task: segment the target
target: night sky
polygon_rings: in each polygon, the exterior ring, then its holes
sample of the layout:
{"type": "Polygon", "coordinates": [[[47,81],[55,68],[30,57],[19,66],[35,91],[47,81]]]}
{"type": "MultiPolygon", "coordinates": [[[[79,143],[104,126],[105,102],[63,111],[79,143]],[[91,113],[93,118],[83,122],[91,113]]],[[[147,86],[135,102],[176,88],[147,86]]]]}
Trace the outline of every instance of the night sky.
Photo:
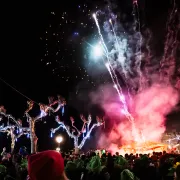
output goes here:
{"type": "MultiPolygon", "coordinates": [[[[17,92],[2,81],[0,81],[0,103],[4,105],[8,112],[17,118],[22,117],[26,106],[27,98],[19,94],[22,93],[29,98],[37,102],[49,103],[47,97],[51,95],[61,94],[68,100],[70,105],[79,110],[83,107],[77,99],[75,101],[71,99],[77,95],[81,84],[85,82],[88,89],[96,88],[97,84],[91,76],[87,73],[86,64],[86,49],[87,45],[84,41],[92,39],[97,40],[97,30],[92,15],[95,11],[100,10],[107,6],[107,2],[103,1],[94,1],[90,0],[82,1],[73,1],[67,0],[57,4],[50,3],[38,5],[34,4],[9,4],[4,6],[1,12],[1,64],[0,77],[20,92],[17,92]]],[[[142,28],[147,27],[151,29],[156,37],[154,44],[156,50],[161,52],[165,30],[166,19],[172,5],[172,1],[154,0],[140,0],[139,5],[141,18],[142,28]]],[[[132,8],[132,0],[121,0],[116,3],[115,12],[121,12],[122,16],[124,13],[131,22],[132,8]]],[[[173,115],[174,119],[178,119],[178,115],[173,115]]],[[[101,82],[106,80],[101,79],[101,82]]]]}

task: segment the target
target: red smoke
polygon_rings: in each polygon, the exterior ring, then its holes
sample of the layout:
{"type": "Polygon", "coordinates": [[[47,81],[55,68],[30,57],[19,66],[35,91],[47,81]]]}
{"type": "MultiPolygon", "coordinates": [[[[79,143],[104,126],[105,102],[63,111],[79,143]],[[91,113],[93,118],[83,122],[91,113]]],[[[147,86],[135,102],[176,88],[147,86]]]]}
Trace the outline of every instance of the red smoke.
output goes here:
{"type": "MultiPolygon", "coordinates": [[[[178,102],[178,93],[173,87],[154,84],[154,85],[133,97],[133,99],[130,105],[131,108],[130,111],[135,119],[135,125],[138,133],[142,140],[153,141],[160,141],[161,137],[165,130],[165,126],[166,116],[169,112],[171,112],[178,102]]],[[[104,86],[99,88],[96,92],[91,93],[91,98],[93,103],[99,104],[103,107],[105,111],[107,116],[114,122],[114,127],[108,135],[103,134],[99,141],[99,147],[108,147],[112,152],[116,152],[118,150],[118,146],[126,144],[129,142],[134,140],[134,137],[132,137],[132,124],[128,120],[122,113],[122,109],[121,104],[118,99],[119,99],[115,90],[112,85],[107,85],[109,86],[104,86]]]]}

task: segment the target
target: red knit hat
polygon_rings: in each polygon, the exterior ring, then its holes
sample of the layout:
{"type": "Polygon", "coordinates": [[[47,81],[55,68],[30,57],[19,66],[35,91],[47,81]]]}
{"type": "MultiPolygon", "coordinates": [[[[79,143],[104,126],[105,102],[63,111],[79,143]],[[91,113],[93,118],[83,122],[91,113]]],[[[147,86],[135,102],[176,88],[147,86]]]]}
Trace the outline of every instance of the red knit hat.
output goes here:
{"type": "Polygon", "coordinates": [[[49,150],[50,151],[46,151],[35,154],[28,157],[28,172],[30,179],[31,180],[52,180],[59,179],[63,173],[64,169],[64,161],[60,153],[59,153],[55,151],[49,150]]]}

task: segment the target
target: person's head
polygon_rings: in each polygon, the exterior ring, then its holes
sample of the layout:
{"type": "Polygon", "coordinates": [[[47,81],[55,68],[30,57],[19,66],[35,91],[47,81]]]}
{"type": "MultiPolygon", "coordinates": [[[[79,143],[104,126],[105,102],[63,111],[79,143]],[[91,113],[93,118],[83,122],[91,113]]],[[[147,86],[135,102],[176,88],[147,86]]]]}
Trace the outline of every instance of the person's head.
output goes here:
{"type": "Polygon", "coordinates": [[[64,172],[64,161],[60,153],[59,153],[55,151],[49,150],[50,151],[46,151],[35,154],[28,157],[28,172],[30,180],[67,180],[67,178],[64,172]]]}
{"type": "Polygon", "coordinates": [[[121,180],[139,180],[132,172],[127,169],[124,169],[121,173],[121,180]]]}

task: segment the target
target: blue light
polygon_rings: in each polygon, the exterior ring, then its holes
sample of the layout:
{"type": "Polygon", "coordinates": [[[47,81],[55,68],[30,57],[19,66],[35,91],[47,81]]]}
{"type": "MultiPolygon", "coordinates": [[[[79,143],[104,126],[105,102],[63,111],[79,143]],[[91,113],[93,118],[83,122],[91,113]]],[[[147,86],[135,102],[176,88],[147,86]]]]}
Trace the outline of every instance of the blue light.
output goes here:
{"type": "Polygon", "coordinates": [[[78,32],[74,32],[74,35],[78,36],[80,34],[78,32]]]}
{"type": "Polygon", "coordinates": [[[53,137],[53,133],[51,131],[50,137],[52,138],[53,137]]]}
{"type": "Polygon", "coordinates": [[[64,114],[64,105],[62,108],[62,117],[64,114]]]}

